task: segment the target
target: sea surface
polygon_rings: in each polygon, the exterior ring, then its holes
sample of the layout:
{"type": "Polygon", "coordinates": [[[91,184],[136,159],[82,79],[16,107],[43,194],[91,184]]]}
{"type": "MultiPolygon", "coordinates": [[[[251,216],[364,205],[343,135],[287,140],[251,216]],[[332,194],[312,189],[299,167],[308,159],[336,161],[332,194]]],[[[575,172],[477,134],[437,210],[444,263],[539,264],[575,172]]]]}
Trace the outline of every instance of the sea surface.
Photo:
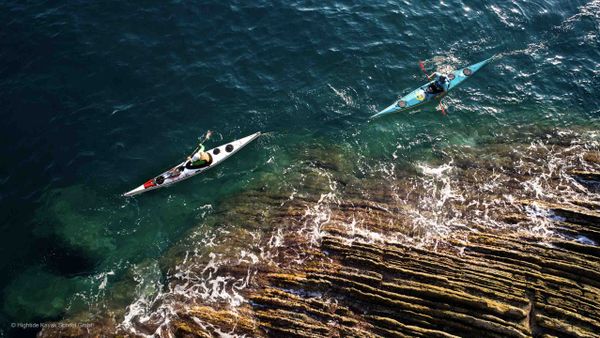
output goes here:
{"type": "Polygon", "coordinates": [[[427,163],[433,150],[445,147],[477,147],[482,144],[521,142],[545,130],[597,130],[600,123],[600,1],[210,1],[8,1],[0,2],[0,184],[0,335],[33,335],[37,331],[11,328],[14,323],[41,323],[108,306],[106,297],[127,307],[136,292],[145,292],[145,280],[161,274],[151,267],[133,290],[120,290],[115,286],[136,267],[148,267],[220,204],[268,174],[275,179],[294,164],[294,153],[310,153],[313,148],[336,146],[363,163],[365,172],[386,164],[409,167],[427,163]],[[267,134],[215,169],[178,185],[127,199],[120,195],[182,160],[207,130],[215,132],[207,148],[261,131],[267,134]],[[445,98],[448,116],[431,104],[419,110],[371,121],[367,118],[427,81],[418,66],[421,59],[429,71],[448,71],[495,56],[495,60],[445,98]]]}

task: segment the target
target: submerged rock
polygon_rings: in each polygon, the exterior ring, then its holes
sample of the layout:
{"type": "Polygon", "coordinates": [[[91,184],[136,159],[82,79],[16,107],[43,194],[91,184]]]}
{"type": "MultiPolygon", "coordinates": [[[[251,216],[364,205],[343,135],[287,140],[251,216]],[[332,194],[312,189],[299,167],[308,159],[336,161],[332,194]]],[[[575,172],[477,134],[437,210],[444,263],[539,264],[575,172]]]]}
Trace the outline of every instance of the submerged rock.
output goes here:
{"type": "MultiPolygon", "coordinates": [[[[222,335],[315,337],[348,336],[375,337],[405,336],[424,337],[474,336],[479,337],[595,336],[600,330],[600,235],[599,195],[580,187],[574,179],[582,169],[590,180],[597,181],[600,169],[580,157],[572,140],[553,140],[551,146],[536,143],[522,147],[492,146],[483,149],[447,150],[448,162],[435,166],[423,162],[413,169],[376,164],[367,173],[352,162],[352,156],[344,156],[344,149],[335,149],[337,156],[326,156],[333,150],[321,149],[297,160],[304,164],[285,172],[279,183],[267,174],[246,191],[226,201],[198,227],[192,230],[159,262],[166,279],[163,292],[142,303],[133,303],[120,320],[97,319],[103,335],[209,337],[222,335]]],[[[41,336],[93,336],[96,332],[43,330],[41,336]]]]}

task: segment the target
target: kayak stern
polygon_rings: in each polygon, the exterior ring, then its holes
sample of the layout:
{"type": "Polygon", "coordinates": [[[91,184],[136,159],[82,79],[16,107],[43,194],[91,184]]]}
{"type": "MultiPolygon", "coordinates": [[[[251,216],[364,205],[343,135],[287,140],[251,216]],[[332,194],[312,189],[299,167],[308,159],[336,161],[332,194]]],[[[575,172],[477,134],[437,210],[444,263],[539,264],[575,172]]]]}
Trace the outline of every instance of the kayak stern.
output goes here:
{"type": "Polygon", "coordinates": [[[377,113],[371,116],[370,119],[376,118],[382,115],[385,115],[397,112],[397,111],[401,110],[397,105],[396,101],[395,103],[391,105],[377,113]]]}
{"type": "Polygon", "coordinates": [[[141,193],[145,191],[145,189],[146,189],[144,185],[142,185],[130,191],[123,194],[122,196],[127,197],[133,196],[141,193]]]}

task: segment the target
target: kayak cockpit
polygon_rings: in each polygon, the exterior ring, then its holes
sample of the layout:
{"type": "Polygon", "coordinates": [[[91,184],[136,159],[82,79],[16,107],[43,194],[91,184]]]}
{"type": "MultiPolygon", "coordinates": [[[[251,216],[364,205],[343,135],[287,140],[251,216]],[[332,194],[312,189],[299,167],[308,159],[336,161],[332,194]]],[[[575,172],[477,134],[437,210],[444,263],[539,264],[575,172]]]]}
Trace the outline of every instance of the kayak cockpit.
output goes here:
{"type": "Polygon", "coordinates": [[[193,165],[191,161],[187,161],[185,164],[185,168],[191,170],[195,170],[208,167],[213,163],[213,156],[209,153],[205,153],[208,155],[209,159],[209,160],[201,164],[197,165],[193,165]]]}

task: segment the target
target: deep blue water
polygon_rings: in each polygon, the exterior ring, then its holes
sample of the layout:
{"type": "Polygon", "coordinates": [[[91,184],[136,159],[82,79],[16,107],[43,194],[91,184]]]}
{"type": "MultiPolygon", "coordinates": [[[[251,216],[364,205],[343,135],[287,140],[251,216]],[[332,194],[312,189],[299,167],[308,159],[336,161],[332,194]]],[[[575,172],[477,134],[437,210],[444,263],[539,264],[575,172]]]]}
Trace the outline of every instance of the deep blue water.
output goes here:
{"type": "Polygon", "coordinates": [[[1,323],[50,320],[89,306],[104,295],[97,287],[111,271],[108,285],[130,266],[158,257],[212,206],[250,184],[260,172],[277,172],[288,164],[277,155],[296,152],[315,140],[352,147],[363,156],[380,161],[418,161],[424,151],[441,144],[472,144],[536,127],[593,125],[599,123],[600,43],[600,3],[596,1],[447,1],[433,3],[349,1],[322,2],[318,1],[257,1],[51,2],[7,1],[0,3],[0,151],[2,155],[0,203],[1,230],[0,247],[1,323]],[[216,131],[215,145],[259,131],[273,132],[203,177],[131,200],[119,195],[174,164],[194,148],[196,138],[209,129],[216,131]],[[424,60],[431,71],[440,67],[458,68],[495,55],[503,55],[448,97],[449,116],[444,117],[432,107],[371,122],[367,118],[425,81],[417,62],[424,60]]]}

